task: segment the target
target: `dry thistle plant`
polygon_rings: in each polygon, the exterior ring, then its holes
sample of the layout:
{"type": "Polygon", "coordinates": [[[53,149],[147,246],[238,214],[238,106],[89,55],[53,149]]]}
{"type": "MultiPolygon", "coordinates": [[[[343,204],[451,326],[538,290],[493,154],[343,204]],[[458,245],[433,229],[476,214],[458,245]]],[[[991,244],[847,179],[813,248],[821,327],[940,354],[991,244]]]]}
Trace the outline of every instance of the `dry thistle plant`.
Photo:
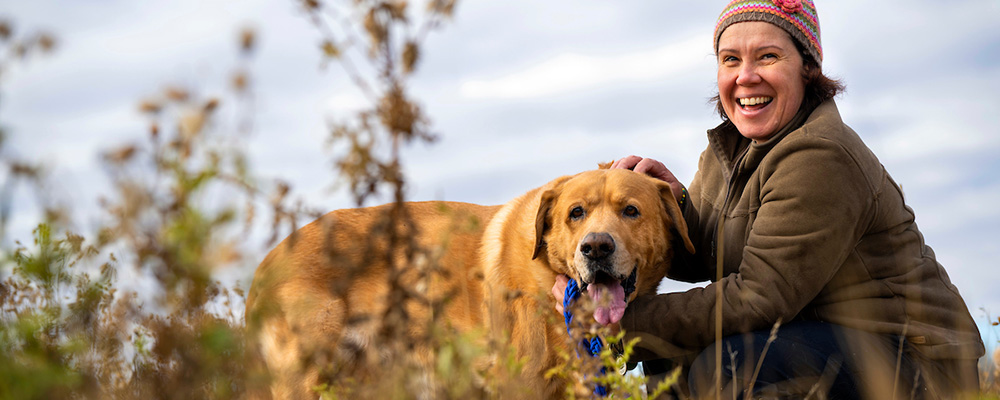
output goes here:
{"type": "Polygon", "coordinates": [[[997,339],[996,331],[996,327],[1000,326],[1000,318],[994,318],[983,310],[986,314],[991,326],[994,330],[991,335],[984,335],[984,338],[989,337],[993,338],[993,345],[992,354],[989,352],[981,359],[979,364],[981,392],[984,398],[995,399],[1000,399],[1000,340],[997,339]]]}
{"type": "MultiPolygon", "coordinates": [[[[345,280],[349,281],[375,263],[391,266],[388,276],[388,307],[383,314],[348,322],[352,324],[377,324],[377,333],[370,348],[378,350],[345,356],[329,350],[303,354],[304,362],[325,365],[317,391],[325,398],[407,398],[419,395],[435,398],[479,398],[485,396],[484,369],[476,363],[486,353],[481,334],[457,334],[439,319],[450,295],[430,296],[425,289],[441,270],[437,262],[442,249],[424,248],[415,243],[416,232],[404,204],[406,183],[401,164],[401,152],[408,143],[433,141],[427,116],[406,90],[407,82],[419,63],[420,46],[430,32],[452,16],[455,1],[430,1],[417,23],[407,2],[396,1],[359,1],[348,4],[307,0],[300,2],[309,20],[321,35],[321,50],[328,60],[339,63],[354,85],[369,101],[370,107],[343,121],[332,124],[329,145],[338,150],[334,160],[338,180],[345,185],[358,207],[373,199],[388,198],[391,204],[368,236],[356,245],[364,248],[385,248],[379,252],[365,252],[370,256],[355,265],[348,265],[331,250],[326,255],[349,271],[345,280]],[[435,360],[421,360],[414,356],[414,349],[430,349],[435,360]],[[415,314],[431,316],[425,320],[413,320],[415,314]]],[[[455,231],[460,232],[463,225],[484,223],[456,216],[455,231]]],[[[346,291],[347,282],[331,285],[334,291],[346,291]]],[[[249,316],[250,330],[259,316],[249,316]]]]}
{"type": "MultiPolygon", "coordinates": [[[[150,116],[150,131],[143,142],[121,146],[102,155],[114,190],[101,202],[106,214],[99,229],[91,236],[72,233],[67,219],[48,217],[35,228],[33,244],[3,245],[0,272],[0,347],[5,355],[0,362],[0,398],[240,398],[248,386],[260,380],[244,353],[241,316],[232,310],[242,305],[242,292],[213,281],[213,271],[242,263],[241,223],[250,225],[253,211],[233,204],[212,202],[214,192],[243,193],[248,200],[259,196],[248,173],[245,157],[232,142],[237,138],[216,132],[217,112],[226,98],[202,97],[187,89],[172,87],[140,105],[140,111],[150,116]],[[120,282],[117,277],[127,271],[144,282],[120,282]]],[[[17,174],[8,174],[7,188],[16,177],[37,180],[36,187],[46,187],[40,167],[24,167],[28,163],[2,159],[17,174]]],[[[246,93],[246,84],[234,86],[234,104],[246,93]]],[[[252,32],[242,34],[245,53],[251,52],[252,32]]],[[[71,210],[61,207],[45,215],[68,215],[71,210]]]]}
{"type": "Polygon", "coordinates": [[[1000,348],[995,348],[992,355],[992,359],[987,361],[988,365],[982,372],[982,392],[994,398],[1000,398],[1000,348]]]}
{"type": "MultiPolygon", "coordinates": [[[[568,383],[562,396],[567,399],[590,398],[599,398],[596,388],[599,386],[605,389],[608,397],[655,398],[665,398],[668,391],[675,386],[680,378],[680,368],[675,370],[647,394],[646,385],[648,380],[641,375],[625,373],[629,359],[634,352],[639,339],[624,340],[625,332],[613,332],[608,326],[602,326],[590,317],[573,318],[568,329],[568,333],[565,339],[572,352],[560,354],[562,360],[561,364],[547,372],[547,376],[564,378],[568,383]],[[601,338],[604,345],[596,356],[590,356],[591,349],[582,343],[596,337],[601,338]]],[[[570,307],[573,315],[588,316],[593,314],[593,303],[577,302],[570,307]]]]}

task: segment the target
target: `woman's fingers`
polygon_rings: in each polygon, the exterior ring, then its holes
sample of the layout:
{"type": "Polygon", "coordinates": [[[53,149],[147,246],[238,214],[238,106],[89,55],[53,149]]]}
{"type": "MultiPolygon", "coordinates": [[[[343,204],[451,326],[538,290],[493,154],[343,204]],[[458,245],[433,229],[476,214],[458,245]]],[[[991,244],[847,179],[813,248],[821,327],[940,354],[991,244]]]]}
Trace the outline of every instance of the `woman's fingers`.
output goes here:
{"type": "Polygon", "coordinates": [[[556,309],[561,315],[564,311],[563,304],[565,292],[569,280],[568,276],[562,274],[556,275],[556,279],[552,289],[552,293],[556,301],[556,309]]]}
{"type": "Polygon", "coordinates": [[[631,156],[624,157],[613,162],[611,168],[614,169],[632,169],[644,158],[634,155],[629,155],[631,156]]]}

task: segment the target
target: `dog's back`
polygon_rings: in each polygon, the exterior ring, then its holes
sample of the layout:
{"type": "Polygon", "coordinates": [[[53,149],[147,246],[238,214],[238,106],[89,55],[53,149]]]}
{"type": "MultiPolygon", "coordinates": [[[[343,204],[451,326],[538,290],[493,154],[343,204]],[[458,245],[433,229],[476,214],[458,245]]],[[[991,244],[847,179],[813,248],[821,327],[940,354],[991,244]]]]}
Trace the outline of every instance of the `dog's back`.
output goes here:
{"type": "MultiPolygon", "coordinates": [[[[513,362],[485,360],[495,380],[487,390],[508,398],[559,398],[568,383],[547,374],[574,346],[552,304],[549,293],[558,274],[566,274],[592,289],[586,299],[593,301],[593,317],[577,320],[616,324],[628,303],[638,295],[652,294],[672,259],[671,239],[676,231],[689,251],[694,251],[680,210],[668,184],[629,170],[601,170],[560,177],[499,207],[457,203],[429,202],[335,211],[297,231],[273,250],[259,266],[247,300],[247,326],[273,377],[272,392],[279,398],[309,398],[312,385],[330,380],[320,376],[320,368],[334,366],[377,386],[383,382],[392,384],[385,370],[366,371],[365,365],[378,369],[397,355],[415,356],[421,371],[432,371],[435,366],[426,330],[434,320],[461,332],[484,327],[492,356],[514,355],[513,362]],[[604,240],[596,252],[592,238],[604,240]]],[[[425,390],[435,390],[429,378],[425,390]]]]}
{"type": "MultiPolygon", "coordinates": [[[[378,365],[379,353],[370,347],[377,335],[385,333],[382,324],[390,305],[397,306],[399,293],[392,293],[391,284],[396,265],[420,266],[426,268],[409,268],[394,281],[401,287],[414,290],[434,303],[444,301],[443,315],[435,316],[461,332],[482,325],[482,274],[476,257],[484,227],[499,207],[450,202],[405,203],[404,208],[394,210],[392,204],[369,208],[336,210],[297,230],[270,252],[257,269],[247,300],[246,317],[249,334],[272,375],[272,394],[277,398],[303,398],[316,396],[309,390],[318,381],[321,367],[335,362],[352,364],[336,366],[355,369],[354,373],[363,373],[364,365],[378,365]],[[407,249],[423,249],[413,254],[407,249]]],[[[425,301],[405,301],[405,311],[409,321],[405,334],[413,338],[421,336],[432,315],[425,301]]]]}

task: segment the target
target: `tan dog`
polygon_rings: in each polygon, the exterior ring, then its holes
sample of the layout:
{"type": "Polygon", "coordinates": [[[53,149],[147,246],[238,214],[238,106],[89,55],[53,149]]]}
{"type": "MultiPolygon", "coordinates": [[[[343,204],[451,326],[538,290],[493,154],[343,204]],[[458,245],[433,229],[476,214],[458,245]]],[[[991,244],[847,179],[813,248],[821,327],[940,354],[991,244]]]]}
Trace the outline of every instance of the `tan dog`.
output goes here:
{"type": "MultiPolygon", "coordinates": [[[[441,249],[440,265],[449,273],[433,280],[426,290],[431,298],[450,297],[443,311],[445,320],[461,332],[484,327],[497,338],[507,338],[524,365],[519,383],[525,391],[512,397],[559,397],[566,382],[544,378],[544,373],[559,362],[559,350],[567,350],[566,332],[549,293],[557,274],[566,274],[581,283],[590,297],[598,301],[593,317],[602,324],[618,323],[628,302],[638,295],[654,293],[672,258],[671,229],[676,229],[689,252],[694,252],[679,208],[667,183],[631,171],[602,169],[559,178],[519,197],[501,207],[439,202],[407,203],[419,245],[441,249]],[[484,228],[456,229],[456,221],[471,220],[489,221],[484,228]]],[[[389,206],[334,211],[297,231],[274,249],[259,266],[247,299],[247,325],[275,379],[271,391],[276,398],[305,398],[319,377],[319,371],[301,358],[317,350],[332,350],[342,355],[367,348],[379,325],[370,317],[383,315],[390,305],[388,279],[391,268],[379,257],[371,257],[387,245],[378,241],[365,241],[389,206]],[[349,268],[344,265],[365,265],[359,268],[349,268]]],[[[406,307],[415,321],[426,320],[428,309],[420,307],[406,307]]],[[[422,329],[414,325],[414,335],[422,329]]]]}

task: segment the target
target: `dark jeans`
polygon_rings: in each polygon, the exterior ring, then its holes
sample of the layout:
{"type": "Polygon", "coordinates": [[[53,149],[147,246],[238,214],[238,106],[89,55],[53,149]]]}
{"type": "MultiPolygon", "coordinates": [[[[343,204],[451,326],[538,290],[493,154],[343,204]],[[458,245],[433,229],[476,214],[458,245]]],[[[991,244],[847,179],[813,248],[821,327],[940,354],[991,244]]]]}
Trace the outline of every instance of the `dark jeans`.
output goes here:
{"type": "Polygon", "coordinates": [[[926,360],[904,341],[901,351],[900,337],[893,335],[881,335],[821,322],[792,322],[779,328],[774,340],[769,344],[770,330],[726,337],[701,352],[688,367],[688,389],[693,399],[714,398],[718,395],[725,399],[742,398],[752,388],[754,398],[883,399],[923,399],[952,398],[961,389],[978,390],[978,379],[974,359],[961,364],[963,371],[954,371],[951,364],[926,360]],[[716,383],[717,360],[716,350],[721,344],[722,350],[721,386],[716,383]],[[974,375],[975,383],[951,375],[962,373],[974,375]]]}

